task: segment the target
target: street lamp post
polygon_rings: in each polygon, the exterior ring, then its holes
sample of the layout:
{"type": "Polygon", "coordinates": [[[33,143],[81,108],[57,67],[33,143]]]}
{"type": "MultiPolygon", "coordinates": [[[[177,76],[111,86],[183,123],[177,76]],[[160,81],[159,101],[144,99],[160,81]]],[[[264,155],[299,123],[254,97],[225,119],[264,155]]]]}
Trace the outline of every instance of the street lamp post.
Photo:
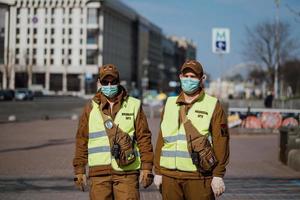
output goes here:
{"type": "Polygon", "coordinates": [[[275,30],[275,37],[276,55],[275,67],[274,80],[274,91],[275,99],[278,99],[278,70],[280,59],[280,54],[279,37],[279,8],[280,0],[275,0],[276,8],[276,19],[275,30]]]}
{"type": "Polygon", "coordinates": [[[148,66],[150,65],[150,61],[146,58],[145,58],[142,63],[143,75],[142,74],[141,84],[142,88],[141,89],[141,100],[143,104],[144,98],[144,93],[145,91],[143,90],[146,90],[149,84],[148,73],[148,66]]]}

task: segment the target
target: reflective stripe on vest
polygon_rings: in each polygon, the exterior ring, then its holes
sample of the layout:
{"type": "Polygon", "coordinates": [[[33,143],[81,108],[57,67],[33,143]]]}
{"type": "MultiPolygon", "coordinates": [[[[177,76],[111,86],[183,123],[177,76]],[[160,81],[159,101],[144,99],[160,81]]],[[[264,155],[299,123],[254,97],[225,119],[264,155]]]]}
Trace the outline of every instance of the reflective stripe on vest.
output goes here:
{"type": "MultiPolygon", "coordinates": [[[[184,171],[197,171],[197,169],[193,163],[188,150],[187,144],[187,140],[184,128],[182,124],[178,124],[179,122],[179,112],[180,106],[176,102],[178,97],[168,97],[165,107],[163,119],[161,124],[161,128],[162,134],[164,141],[164,145],[162,149],[160,160],[160,166],[170,169],[176,169],[184,171]]],[[[209,131],[210,122],[217,102],[217,99],[213,97],[205,94],[198,100],[200,101],[195,102],[189,110],[187,116],[198,131],[203,135],[211,135],[209,131]]]]}
{"type": "MultiPolygon", "coordinates": [[[[88,163],[90,167],[96,166],[107,165],[111,165],[114,170],[121,171],[127,171],[136,170],[140,168],[140,156],[138,148],[136,143],[134,144],[135,150],[136,158],[135,162],[125,167],[120,168],[117,164],[115,160],[111,155],[111,149],[108,136],[107,136],[100,111],[99,110],[99,106],[96,102],[92,101],[92,109],[89,116],[89,129],[88,152],[88,163]]],[[[135,121],[140,108],[140,100],[136,99],[132,97],[128,97],[128,99],[123,102],[120,109],[117,114],[115,118],[114,123],[119,125],[119,128],[130,135],[131,138],[133,138],[135,131],[135,121]]]]}

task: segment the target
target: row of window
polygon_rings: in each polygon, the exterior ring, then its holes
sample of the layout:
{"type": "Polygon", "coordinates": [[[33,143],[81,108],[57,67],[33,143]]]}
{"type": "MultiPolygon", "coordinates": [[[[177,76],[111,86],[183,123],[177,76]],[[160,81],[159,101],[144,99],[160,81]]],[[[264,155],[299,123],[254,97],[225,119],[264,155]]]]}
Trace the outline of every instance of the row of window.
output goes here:
{"type": "MultiPolygon", "coordinates": [[[[50,29],[51,35],[54,35],[55,33],[55,29],[53,28],[50,29]]],[[[20,28],[16,28],[16,34],[19,35],[20,33],[20,28]]],[[[36,35],[37,33],[37,28],[33,28],[33,34],[36,35]]],[[[71,35],[72,35],[72,28],[69,28],[68,30],[68,34],[71,35]]],[[[66,29],[64,28],[63,27],[62,32],[63,35],[66,34],[66,29]]],[[[44,31],[45,35],[48,34],[48,29],[45,29],[44,31]]],[[[27,30],[27,34],[30,34],[30,30],[32,29],[28,28],[27,30]]],[[[80,32],[81,36],[83,34],[83,30],[81,27],[80,32]]]]}
{"type": "MultiPolygon", "coordinates": [[[[32,17],[34,18],[29,18],[27,19],[27,23],[30,24],[31,22],[36,23],[37,23],[38,19],[37,17],[32,17]]],[[[20,24],[20,19],[19,16],[16,20],[17,25],[20,24]]],[[[55,18],[51,18],[51,24],[55,24],[55,18]]],[[[72,24],[73,21],[72,18],[69,18],[68,21],[69,24],[72,24]]],[[[67,23],[66,22],[66,18],[63,18],[62,21],[63,24],[67,23]]],[[[45,18],[45,24],[49,23],[48,22],[48,18],[45,18]]],[[[81,24],[83,24],[83,18],[81,18],[80,21],[81,24]]]]}
{"type": "MultiPolygon", "coordinates": [[[[72,61],[71,59],[67,59],[67,62],[65,62],[65,59],[62,59],[62,65],[69,64],[67,65],[72,65],[72,61]]],[[[33,58],[32,61],[32,65],[36,65],[37,64],[36,59],[37,58],[33,58]]],[[[18,64],[16,65],[20,64],[20,62],[19,58],[16,58],[15,60],[15,64],[18,64]]],[[[50,64],[52,65],[54,64],[54,60],[52,57],[50,60],[50,64]]],[[[30,59],[26,58],[26,65],[29,65],[29,60],[30,59]]],[[[44,59],[44,65],[47,65],[47,59],[44,59]]],[[[80,59],[79,62],[80,65],[82,65],[82,59],[80,59]]]]}
{"type": "MultiPolygon", "coordinates": [[[[55,39],[53,38],[50,39],[50,43],[52,46],[55,42],[55,39]]],[[[69,45],[71,45],[73,40],[70,38],[67,40],[69,45]]],[[[20,44],[20,39],[18,38],[16,38],[16,45],[20,44]]],[[[33,38],[33,44],[37,44],[37,38],[33,38]]],[[[63,38],[61,42],[62,42],[63,46],[66,42],[66,39],[63,38]]],[[[47,44],[48,42],[47,38],[44,39],[44,44],[47,44]]],[[[27,38],[27,44],[30,44],[30,38],[27,38]]],[[[80,39],[80,43],[82,46],[83,42],[83,39],[80,39]]]]}
{"type": "MultiPolygon", "coordinates": [[[[50,50],[50,55],[54,55],[54,50],[52,47],[50,50]]],[[[16,48],[16,55],[20,54],[20,49],[18,48],[16,48]]],[[[33,48],[33,54],[34,56],[37,52],[37,49],[35,48],[33,48]]],[[[72,49],[68,49],[68,55],[72,55],[72,49]]],[[[65,55],[65,49],[62,49],[62,55],[65,55]]],[[[26,50],[27,55],[28,53],[29,55],[29,51],[30,51],[28,47],[26,50]]],[[[44,54],[47,55],[47,49],[44,49],[44,54]]],[[[83,51],[81,48],[80,50],[80,54],[81,56],[83,51]]]]}
{"type": "MultiPolygon", "coordinates": [[[[98,50],[87,50],[86,61],[87,64],[90,65],[97,65],[98,63],[98,50]]],[[[70,65],[72,64],[72,60],[68,58],[69,59],[63,59],[61,60],[61,64],[63,65],[67,64],[70,65]],[[68,62],[65,62],[66,61],[68,62]]],[[[32,64],[35,65],[36,65],[36,58],[34,57],[32,60],[32,64]]],[[[16,58],[15,60],[15,64],[20,64],[19,59],[20,58],[16,58]]],[[[50,60],[50,64],[52,65],[54,64],[54,60],[52,57],[50,60]]],[[[26,60],[26,65],[30,64],[29,63],[29,58],[25,58],[26,60]]],[[[47,65],[47,59],[44,59],[44,65],[47,65]]],[[[36,53],[36,49],[33,49],[33,54],[35,55],[36,53]]],[[[54,51],[54,49],[51,49],[51,55],[53,55],[54,51]]],[[[79,62],[80,65],[82,65],[82,59],[80,59],[79,62]]],[[[27,56],[29,53],[29,49],[27,49],[27,56]]],[[[69,49],[69,53],[72,53],[71,50],[72,49],[69,49]]],[[[17,49],[16,50],[19,54],[19,49],[17,49]]],[[[45,48],[45,53],[46,55],[47,51],[45,48]]],[[[80,50],[80,54],[82,54],[82,50],[80,50]]],[[[64,51],[64,50],[65,49],[61,50],[64,51]]]]}
{"type": "MultiPolygon", "coordinates": [[[[45,8],[45,14],[47,15],[49,11],[50,9],[51,11],[51,15],[55,15],[55,8],[45,8]]],[[[30,11],[33,10],[33,15],[36,15],[37,13],[38,8],[32,8],[34,9],[28,8],[27,9],[27,13],[28,13],[32,12],[30,11]]],[[[66,9],[68,9],[68,13],[71,14],[73,13],[73,8],[62,8],[63,12],[63,14],[66,14],[66,9]]],[[[17,15],[20,15],[20,12],[21,8],[17,8],[17,15]]],[[[80,9],[80,14],[83,14],[83,8],[80,9]]]]}

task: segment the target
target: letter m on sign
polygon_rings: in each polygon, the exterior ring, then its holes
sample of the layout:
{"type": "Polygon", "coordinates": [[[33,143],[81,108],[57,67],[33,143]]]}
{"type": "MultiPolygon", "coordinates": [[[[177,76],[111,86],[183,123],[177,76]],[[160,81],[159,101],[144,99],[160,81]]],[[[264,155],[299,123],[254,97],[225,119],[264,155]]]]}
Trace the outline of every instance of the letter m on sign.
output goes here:
{"type": "Polygon", "coordinates": [[[212,31],[212,47],[213,53],[217,53],[220,54],[229,53],[230,51],[230,30],[227,28],[214,28],[212,31]]]}

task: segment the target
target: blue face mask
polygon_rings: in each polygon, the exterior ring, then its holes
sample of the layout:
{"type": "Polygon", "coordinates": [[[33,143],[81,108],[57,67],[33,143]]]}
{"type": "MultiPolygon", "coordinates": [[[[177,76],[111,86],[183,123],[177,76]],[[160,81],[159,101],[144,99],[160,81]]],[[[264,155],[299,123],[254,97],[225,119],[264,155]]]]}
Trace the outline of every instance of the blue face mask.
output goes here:
{"type": "Polygon", "coordinates": [[[118,92],[118,85],[109,85],[105,86],[101,86],[101,91],[106,97],[111,98],[115,96],[118,92]]]}
{"type": "Polygon", "coordinates": [[[193,78],[182,78],[180,79],[181,83],[181,87],[183,91],[187,94],[192,94],[196,91],[198,90],[200,82],[200,80],[193,78]]]}

